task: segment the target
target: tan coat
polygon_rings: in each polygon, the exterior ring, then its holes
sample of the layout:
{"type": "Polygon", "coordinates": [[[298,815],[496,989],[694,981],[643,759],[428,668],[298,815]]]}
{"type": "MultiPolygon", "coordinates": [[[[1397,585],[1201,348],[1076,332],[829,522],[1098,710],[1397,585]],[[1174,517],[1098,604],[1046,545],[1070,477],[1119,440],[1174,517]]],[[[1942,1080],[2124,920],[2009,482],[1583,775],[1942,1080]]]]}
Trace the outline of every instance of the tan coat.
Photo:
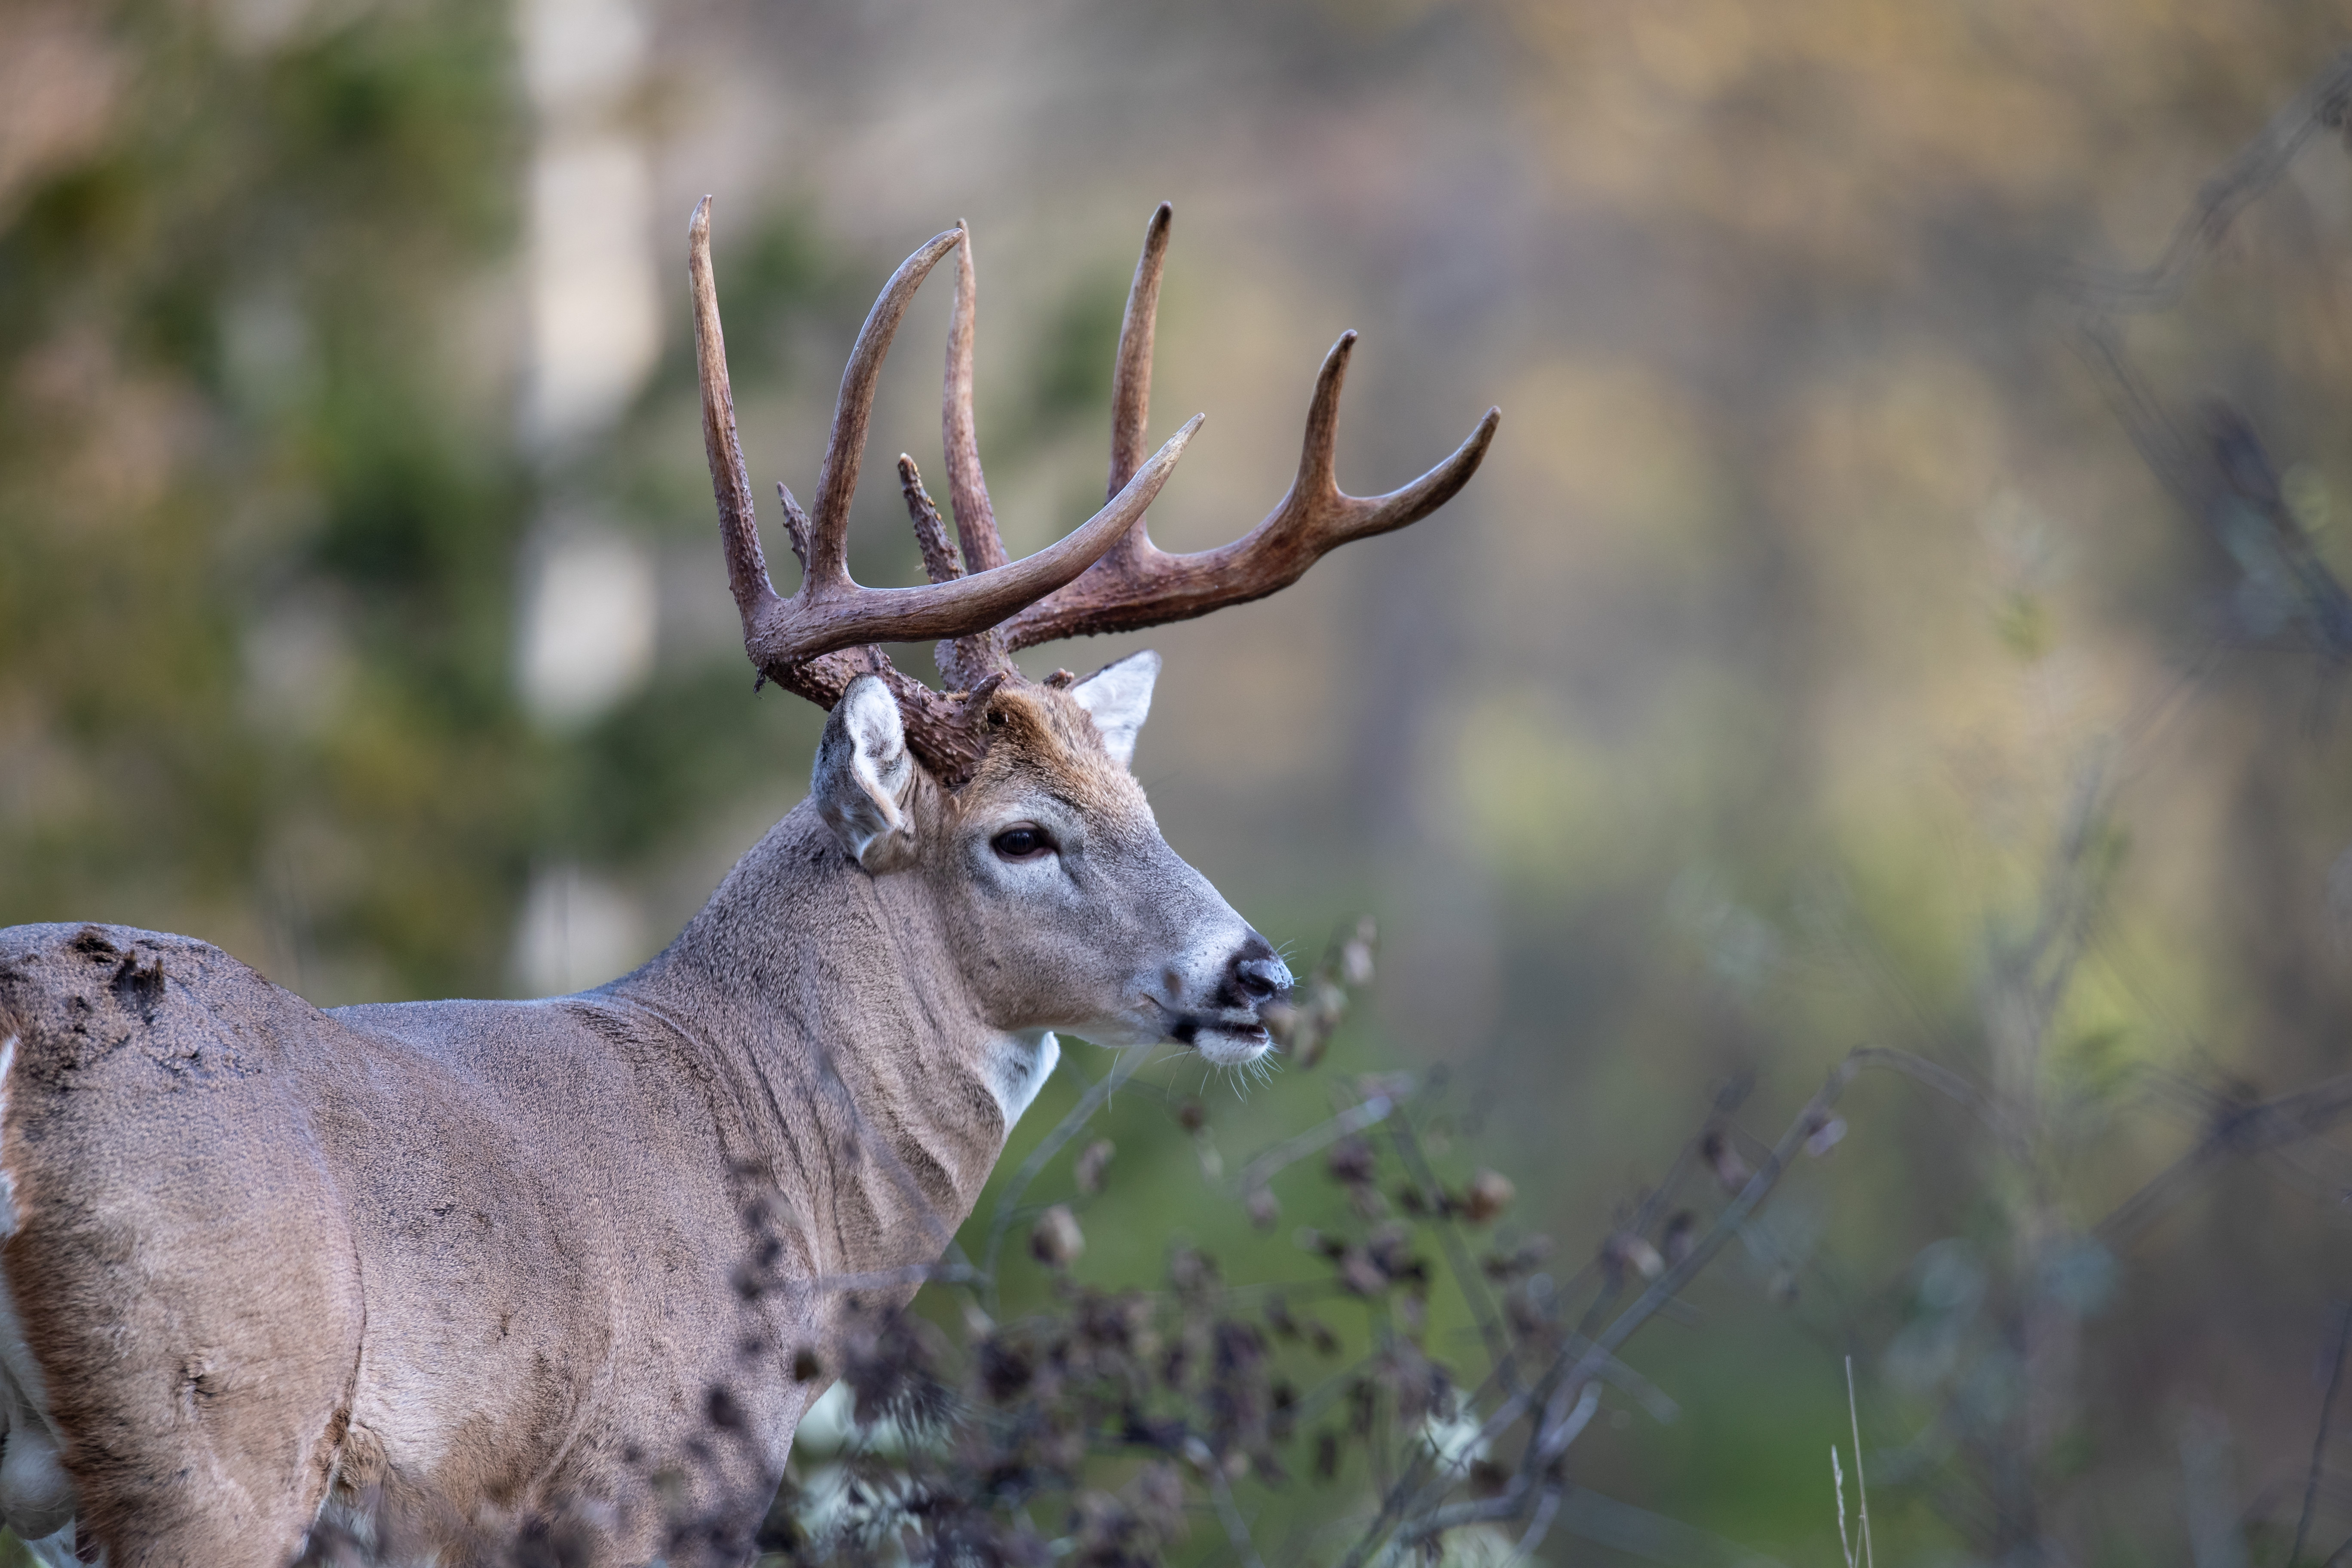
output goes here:
{"type": "Polygon", "coordinates": [[[54,1553],[73,1541],[117,1563],[281,1564],[328,1505],[464,1563],[530,1521],[561,1515],[590,1529],[607,1562],[739,1562],[776,1485],[797,1419],[830,1377],[795,1378],[796,1352],[834,1367],[845,1303],[910,1296],[912,1284],[847,1291],[826,1283],[933,1262],[964,1217],[1068,1030],[1113,1046],[1182,1037],[1217,1061],[1246,1061],[1266,1047],[1258,1010],[1289,984],[1274,952],[1164,843],[1126,765],[1157,661],[1140,655],[1066,692],[1030,686],[995,697],[989,752],[975,778],[951,796],[910,757],[881,683],[855,686],[830,719],[811,795],[748,854],[673,945],[641,971],[589,994],[535,1002],[437,1002],[318,1010],[204,942],[114,927],[52,924],[0,931],[0,1167],[6,1198],[0,1515],[54,1553]]]}

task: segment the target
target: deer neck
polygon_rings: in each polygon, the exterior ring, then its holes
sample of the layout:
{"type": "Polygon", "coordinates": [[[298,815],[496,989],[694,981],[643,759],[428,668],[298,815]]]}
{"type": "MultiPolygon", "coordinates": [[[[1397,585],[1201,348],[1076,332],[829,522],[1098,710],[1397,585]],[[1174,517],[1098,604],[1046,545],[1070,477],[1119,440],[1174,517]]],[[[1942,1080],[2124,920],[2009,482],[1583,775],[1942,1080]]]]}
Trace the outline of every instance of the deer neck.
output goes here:
{"type": "Polygon", "coordinates": [[[935,1262],[975,1204],[1016,1116],[1058,1054],[1053,1037],[1009,1037],[986,1025],[952,957],[919,870],[874,877],[852,861],[805,803],[785,817],[735,868],[703,910],[659,959],[608,990],[614,1000],[656,1012],[706,1058],[757,1154],[742,1164],[766,1166],[807,1249],[806,1265],[818,1275],[876,1276],[935,1262]]]}

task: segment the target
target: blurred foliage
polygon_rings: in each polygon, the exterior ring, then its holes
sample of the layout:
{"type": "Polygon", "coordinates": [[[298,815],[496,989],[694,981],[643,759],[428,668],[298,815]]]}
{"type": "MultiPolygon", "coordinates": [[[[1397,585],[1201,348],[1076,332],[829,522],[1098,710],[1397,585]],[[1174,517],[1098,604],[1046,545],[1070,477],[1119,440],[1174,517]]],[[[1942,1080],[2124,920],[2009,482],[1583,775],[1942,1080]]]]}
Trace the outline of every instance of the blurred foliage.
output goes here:
{"type": "Polygon", "coordinates": [[[8,736],[0,919],[100,917],[213,931],[250,950],[301,944],[330,970],[350,953],[383,983],[479,988],[495,982],[541,763],[513,722],[507,681],[508,572],[527,483],[506,436],[505,389],[484,379],[450,304],[510,242],[516,126],[503,17],[468,5],[391,7],[257,58],[241,58],[190,7],[152,4],[77,15],[112,67],[104,129],[9,192],[0,243],[0,713],[8,736]],[[299,923],[300,936],[268,941],[269,921],[299,923]],[[306,619],[264,620],[290,602],[306,619]]]}
{"type": "MultiPolygon", "coordinates": [[[[0,921],[91,917],[204,932],[323,1001],[509,990],[516,911],[528,869],[552,855],[624,863],[673,841],[757,778],[797,771],[798,715],[782,742],[747,709],[739,655],[667,667],[625,707],[574,734],[527,722],[513,689],[518,551],[551,486],[514,433],[516,195],[528,119],[516,96],[509,18],[498,6],[415,4],[354,8],[253,48],[184,5],[59,12],[68,36],[106,62],[102,126],[0,191],[0,921]]],[[[804,229],[782,221],[758,234],[730,288],[754,387],[782,374],[785,325],[834,276],[804,229]]]]}
{"type": "MultiPolygon", "coordinates": [[[[1066,12],[1034,5],[659,7],[678,79],[752,79],[784,127],[744,132],[781,173],[720,224],[730,352],[758,475],[782,470],[756,431],[818,428],[841,353],[887,263],[976,183],[1048,237],[989,251],[981,406],[999,500],[1088,494],[1125,257],[1061,246],[1097,186],[1126,225],[1170,185],[1188,226],[1163,324],[1168,409],[1204,384],[1228,395],[1163,511],[1246,526],[1286,477],[1305,376],[1341,308],[1367,307],[1341,477],[1400,478],[1491,397],[1508,417],[1486,472],[1427,531],[1349,552],[1273,610],[1187,632],[1144,759],[1172,837],[1269,930],[1309,929],[1369,888],[1395,933],[1388,1010],[1335,1067],[1454,1064],[1458,1164],[1513,1169],[1528,1227],[1596,1238],[1589,1285],[1629,1233],[1665,1256],[1667,1180],[1755,1155],[1684,1134],[1713,1082],[1794,1099],[1857,1042],[1900,1047],[1948,1077],[1856,1088],[1832,1166],[1745,1226],[1698,1333],[1659,1333],[1643,1365],[1680,1415],[1612,1402],[1576,1447],[1576,1482],[1711,1538],[1562,1521],[1549,1554],[1707,1561],[1723,1537],[1794,1563],[1835,1550],[1820,1447],[1844,1428],[1838,1362],[1854,1353],[1875,1516],[1895,1556],[2173,1561],[2232,1540],[2286,1555],[2323,1396],[2307,1374],[2351,1286],[2339,1218],[2352,1168],[2325,1138],[2352,1018],[2352,843],[2340,647],[2308,570],[2342,577],[2351,180],[2325,140],[2247,209],[2178,300],[2115,326],[2153,421],[2086,361],[2073,280],[2151,260],[2199,187],[2343,42],[2341,13],[2312,5],[1821,2],[1295,4],[1066,12]],[[2240,481],[2194,406],[2218,391],[2273,447],[2274,499],[2240,481]],[[2189,454],[2177,472],[2130,445],[2151,428],[2189,454]]],[[[717,577],[684,343],[587,450],[532,451],[516,435],[520,224],[531,124],[501,5],[129,2],[0,10],[0,921],[112,918],[215,940],[320,1002],[514,989],[517,921],[535,870],[581,862],[688,907],[803,777],[815,715],[772,694],[752,704],[717,577]],[[534,529],[575,509],[698,569],[702,597],[639,690],[577,727],[533,721],[514,695],[518,610],[534,529]]],[[[1298,1277],[1290,1226],[1364,1224],[1339,1182],[1255,1230],[1230,1168],[1325,1114],[1323,1077],[1238,1100],[1170,1068],[1106,1110],[1113,1211],[1052,1170],[1088,1250],[1062,1271],[1008,1272],[998,1326],[1163,1278],[1174,1233],[1238,1284],[1298,1277]]],[[[1370,1507],[1360,1469],[1335,1492],[1238,1484],[1268,1552],[1320,1510],[1370,1507]]],[[[859,574],[904,582],[911,554],[887,493],[860,503],[859,574]]],[[[964,1247],[1085,1085],[1065,1077],[1032,1111],[964,1247]]],[[[642,109],[661,135],[739,110],[740,86],[642,109]]],[[[2307,1558],[2352,1530],[2329,1468],[2307,1558]]],[[[1185,1553],[1229,1551],[1195,1489],[1185,1553]]],[[[921,1309],[958,1344],[971,1326],[944,1293],[921,1309]]],[[[1427,1353],[1457,1361],[1441,1309],[1427,1353]]]]}

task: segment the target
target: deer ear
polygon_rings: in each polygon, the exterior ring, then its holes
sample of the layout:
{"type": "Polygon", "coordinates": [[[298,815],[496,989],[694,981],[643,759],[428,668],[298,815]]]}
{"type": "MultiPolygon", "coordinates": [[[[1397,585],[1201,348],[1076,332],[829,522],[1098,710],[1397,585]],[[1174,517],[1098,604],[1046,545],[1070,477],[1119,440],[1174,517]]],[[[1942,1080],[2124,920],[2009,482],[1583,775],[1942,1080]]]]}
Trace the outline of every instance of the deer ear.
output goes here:
{"type": "Polygon", "coordinates": [[[912,836],[908,812],[916,779],[916,766],[906,744],[903,723],[897,700],[881,679],[868,674],[855,680],[830,711],[813,769],[812,795],[818,811],[846,853],[870,872],[886,868],[891,849],[912,836]]]}
{"type": "Polygon", "coordinates": [[[1123,766],[1130,766],[1139,732],[1148,715],[1153,689],[1162,661],[1157,652],[1143,650],[1108,665],[1070,689],[1070,695],[1087,710],[1111,755],[1123,766]]]}

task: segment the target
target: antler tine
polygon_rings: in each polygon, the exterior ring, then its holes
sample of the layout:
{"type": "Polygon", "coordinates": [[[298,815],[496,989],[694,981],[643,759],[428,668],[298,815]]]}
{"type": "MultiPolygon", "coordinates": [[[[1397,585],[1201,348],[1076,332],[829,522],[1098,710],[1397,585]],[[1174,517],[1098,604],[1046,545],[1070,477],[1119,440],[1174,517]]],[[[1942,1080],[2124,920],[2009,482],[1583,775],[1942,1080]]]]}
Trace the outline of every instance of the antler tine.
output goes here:
{"type": "Polygon", "coordinates": [[[689,226],[689,261],[705,440],[730,583],[748,637],[769,605],[781,603],[769,577],[757,530],[756,509],[739,438],[716,296],[709,246],[709,195],[706,195],[697,205],[689,226]]]}
{"type": "MultiPolygon", "coordinates": [[[[1339,395],[1357,335],[1350,330],[1333,345],[1321,366],[1308,412],[1297,475],[1288,493],[1271,513],[1242,539],[1211,551],[1173,556],[1154,547],[1140,529],[1077,581],[1022,612],[999,633],[1009,650],[1069,637],[1136,629],[1196,616],[1269,595],[1297,581],[1320,556],[1350,541],[1404,527],[1432,513],[1460,490],[1483,461],[1499,422],[1499,409],[1490,408],[1463,444],[1447,458],[1410,484],[1379,497],[1349,497],[1336,484],[1334,460],[1339,395]]],[[[1123,342],[1121,377],[1128,370],[1123,342]]]]}
{"type": "MultiPolygon", "coordinates": [[[[901,488],[929,578],[934,584],[964,576],[964,568],[957,557],[957,546],[948,538],[938,508],[924,488],[918,467],[910,456],[900,454],[898,466],[901,488]]],[[[935,648],[935,659],[949,685],[970,693],[978,691],[992,675],[1002,679],[1017,677],[1017,668],[1011,662],[994,628],[963,637],[941,640],[935,648]]]]}
{"type": "Polygon", "coordinates": [[[1359,334],[1349,329],[1332,345],[1319,372],[1307,418],[1298,474],[1284,501],[1241,544],[1261,535],[1293,534],[1316,543],[1315,556],[1346,542],[1407,526],[1439,509],[1465,485],[1482,461],[1499,422],[1499,409],[1492,406],[1454,454],[1410,484],[1383,495],[1361,499],[1345,494],[1335,481],[1335,453],[1339,403],[1345,373],[1359,334]]]}
{"type": "Polygon", "coordinates": [[[848,577],[845,532],[879,365],[909,298],[926,272],[961,237],[960,228],[936,237],[901,265],[869,313],[843,380],[814,520],[802,527],[788,491],[782,497],[797,545],[806,538],[804,582],[790,599],[778,599],[766,575],[732,411],[709,255],[709,200],[706,196],[689,230],[689,268],[695,296],[707,446],[730,574],[744,625],[747,654],[762,675],[812,692],[825,687],[807,667],[824,654],[883,641],[966,637],[982,632],[1079,575],[1120,538],[1155,497],[1200,422],[1198,416],[1169,441],[1109,504],[1071,534],[1018,563],[920,588],[864,588],[848,577]]]}
{"type": "Polygon", "coordinates": [[[948,539],[937,507],[924,487],[918,466],[910,456],[902,452],[898,460],[898,474],[929,582],[935,584],[954,580],[965,574],[958,557],[954,546],[948,539]]]}
{"type": "Polygon", "coordinates": [[[819,475],[807,571],[808,582],[824,594],[850,584],[846,566],[846,529],[881,366],[904,312],[927,274],[961,238],[961,229],[951,229],[933,237],[904,261],[884,287],[861,328],[843,376],[826,452],[819,475]]]}
{"type": "Polygon", "coordinates": [[[968,569],[977,572],[1002,566],[1008,561],[993,515],[979,454],[973,409],[973,361],[976,316],[976,275],[971,236],[968,223],[959,219],[962,241],[958,256],[956,287],[947,349],[942,403],[942,430],[951,502],[958,536],[968,569]]]}
{"type": "Polygon", "coordinates": [[[866,643],[967,637],[997,626],[1016,612],[1076,578],[1122,536],[1154,499],[1202,420],[1197,415],[1152,458],[1112,502],[1076,531],[1026,558],[996,569],[918,588],[870,588],[846,580],[830,595],[815,591],[821,580],[814,573],[801,593],[770,605],[747,644],[755,663],[767,671],[828,651],[866,643]]]}
{"type": "Polygon", "coordinates": [[[1172,203],[1161,202],[1150,221],[1124,312],[1116,362],[1112,395],[1111,454],[1107,493],[1115,493],[1127,483],[1143,458],[1148,424],[1150,384],[1156,331],[1156,311],[1165,258],[1172,225],[1172,203]]]}

